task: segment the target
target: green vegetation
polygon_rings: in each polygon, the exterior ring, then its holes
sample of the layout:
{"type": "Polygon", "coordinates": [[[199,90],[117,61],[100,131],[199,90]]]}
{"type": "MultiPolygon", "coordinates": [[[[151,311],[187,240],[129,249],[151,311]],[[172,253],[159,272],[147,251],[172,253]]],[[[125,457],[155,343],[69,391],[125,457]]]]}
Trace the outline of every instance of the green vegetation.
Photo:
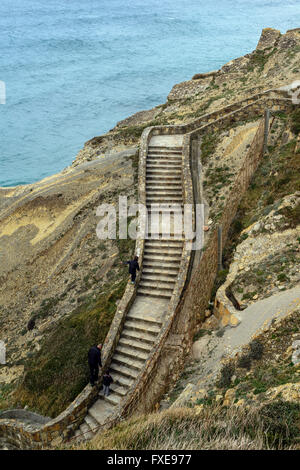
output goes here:
{"type": "Polygon", "coordinates": [[[214,152],[217,146],[218,142],[218,135],[215,133],[209,133],[204,135],[202,140],[201,147],[201,156],[202,162],[205,166],[209,158],[214,152]]]}
{"type": "Polygon", "coordinates": [[[227,388],[230,386],[232,377],[233,377],[235,371],[235,367],[233,363],[229,361],[229,363],[223,365],[223,366],[220,372],[220,377],[217,383],[217,387],[222,388],[227,388]]]}
{"type": "Polygon", "coordinates": [[[59,297],[55,297],[57,298],[52,298],[44,299],[41,304],[41,308],[39,310],[32,312],[32,320],[38,319],[38,318],[42,319],[47,317],[53,310],[58,303],[60,299],[59,297]]]}
{"type": "Polygon", "coordinates": [[[212,333],[212,331],[207,329],[199,329],[196,334],[195,334],[193,338],[193,342],[194,342],[203,337],[206,335],[211,335],[212,333]]]}
{"type": "Polygon", "coordinates": [[[0,383],[0,410],[4,410],[11,407],[11,392],[13,391],[14,385],[13,383],[9,383],[9,384],[2,383],[1,385],[0,383]]]}
{"type": "Polygon", "coordinates": [[[207,169],[203,185],[206,189],[208,196],[212,195],[211,196],[218,200],[220,191],[224,188],[225,185],[228,186],[231,184],[234,173],[232,173],[229,167],[225,165],[217,167],[207,169]]]}
{"type": "Polygon", "coordinates": [[[168,120],[165,115],[162,115],[161,117],[149,122],[149,121],[142,125],[130,126],[125,127],[118,130],[118,135],[124,142],[133,140],[134,141],[138,140],[141,136],[143,131],[148,127],[153,126],[166,125],[168,124],[168,120]]]}
{"type": "Polygon", "coordinates": [[[109,284],[104,287],[96,300],[86,299],[84,303],[73,311],[67,318],[63,318],[55,328],[45,339],[39,352],[25,363],[25,377],[23,382],[18,388],[14,397],[16,405],[28,405],[30,409],[37,411],[47,416],[54,417],[64,410],[82,390],[88,381],[87,352],[91,345],[103,342],[108,331],[116,310],[116,301],[122,297],[128,279],[123,279],[118,283],[114,285],[109,284]]]}
{"type": "Polygon", "coordinates": [[[300,132],[300,109],[297,109],[297,110],[293,112],[291,117],[292,119],[292,130],[295,134],[299,134],[300,132]]]}
{"type": "Polygon", "coordinates": [[[277,49],[278,48],[272,48],[272,50],[268,53],[267,54],[267,49],[263,50],[256,50],[252,53],[248,66],[248,71],[252,71],[255,69],[253,68],[258,68],[259,72],[262,72],[268,60],[272,55],[276,53],[277,49]]]}
{"type": "Polygon", "coordinates": [[[82,444],[81,449],[100,450],[110,449],[115,450],[149,450],[168,449],[172,450],[181,449],[219,450],[280,449],[296,448],[300,436],[299,419],[300,405],[283,402],[279,400],[272,403],[248,409],[233,406],[221,408],[215,404],[210,404],[207,400],[200,412],[193,408],[184,408],[172,409],[146,416],[133,417],[127,421],[123,421],[114,428],[103,432],[95,437],[92,441],[86,444],[82,444]]]}

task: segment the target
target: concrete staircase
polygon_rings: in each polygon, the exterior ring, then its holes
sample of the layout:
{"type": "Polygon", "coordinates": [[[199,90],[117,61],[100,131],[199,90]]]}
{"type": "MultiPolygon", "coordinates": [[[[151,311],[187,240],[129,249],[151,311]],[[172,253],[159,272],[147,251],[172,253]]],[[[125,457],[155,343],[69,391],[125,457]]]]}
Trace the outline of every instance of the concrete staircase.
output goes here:
{"type": "Polygon", "coordinates": [[[161,332],[168,305],[176,283],[183,249],[183,239],[182,234],[177,235],[174,231],[175,214],[182,214],[183,205],[182,184],[182,136],[154,136],[150,141],[146,164],[146,203],[148,210],[148,237],[145,241],[145,245],[141,277],[137,291],[137,296],[127,316],[119,341],[112,358],[110,369],[114,382],[111,386],[111,392],[109,396],[104,396],[102,390],[99,395],[99,399],[90,407],[84,421],[74,435],[78,441],[91,439],[99,429],[110,417],[134,384],[155,343],[157,335],[161,332]],[[174,212],[167,221],[165,213],[171,207],[174,212]],[[158,203],[162,208],[162,212],[158,212],[158,203]],[[155,227],[151,224],[155,222],[155,227]]]}

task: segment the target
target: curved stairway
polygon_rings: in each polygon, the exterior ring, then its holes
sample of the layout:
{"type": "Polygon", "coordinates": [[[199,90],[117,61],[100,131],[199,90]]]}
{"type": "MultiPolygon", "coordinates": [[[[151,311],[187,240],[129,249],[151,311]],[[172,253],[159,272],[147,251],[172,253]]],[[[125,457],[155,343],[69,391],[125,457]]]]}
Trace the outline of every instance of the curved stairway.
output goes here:
{"type": "Polygon", "coordinates": [[[140,282],[138,286],[136,299],[127,315],[121,336],[112,358],[110,369],[114,382],[111,386],[111,392],[109,396],[105,396],[100,391],[99,398],[89,409],[80,428],[74,433],[78,440],[90,439],[109,418],[114,412],[115,408],[128,393],[149,355],[163,324],[168,304],[175,286],[181,261],[183,246],[182,234],[174,233],[174,222],[175,214],[182,214],[183,206],[182,179],[182,142],[183,136],[154,136],[150,140],[146,162],[146,202],[148,213],[147,240],[146,238],[140,282]],[[165,217],[171,206],[173,212],[169,217],[165,217]]]}

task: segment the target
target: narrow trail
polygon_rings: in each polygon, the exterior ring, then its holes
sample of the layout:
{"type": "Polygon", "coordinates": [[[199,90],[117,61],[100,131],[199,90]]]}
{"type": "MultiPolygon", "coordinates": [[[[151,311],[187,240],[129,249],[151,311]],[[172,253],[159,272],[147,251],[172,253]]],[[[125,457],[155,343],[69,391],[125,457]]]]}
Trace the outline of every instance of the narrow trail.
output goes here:
{"type": "Polygon", "coordinates": [[[197,363],[197,371],[194,373],[192,381],[189,382],[188,393],[183,392],[172,405],[173,408],[184,404],[193,395],[196,390],[203,389],[207,389],[214,385],[216,379],[222,365],[221,362],[222,358],[233,356],[242,349],[242,347],[250,342],[252,337],[262,332],[268,328],[272,322],[283,318],[300,306],[300,284],[298,286],[261,300],[254,303],[238,314],[241,322],[237,327],[225,327],[223,336],[218,336],[215,331],[210,335],[206,335],[195,342],[193,348],[193,355],[197,363]]]}

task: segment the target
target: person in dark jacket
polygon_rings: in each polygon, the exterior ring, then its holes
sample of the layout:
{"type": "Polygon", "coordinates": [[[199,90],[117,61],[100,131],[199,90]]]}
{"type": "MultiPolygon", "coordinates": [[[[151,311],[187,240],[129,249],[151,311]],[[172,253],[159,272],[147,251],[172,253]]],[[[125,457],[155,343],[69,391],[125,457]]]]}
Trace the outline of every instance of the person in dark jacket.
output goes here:
{"type": "Polygon", "coordinates": [[[102,344],[99,344],[91,347],[88,352],[88,362],[90,370],[90,382],[93,387],[98,379],[99,371],[99,366],[102,367],[101,358],[101,354],[102,344]]]}
{"type": "Polygon", "coordinates": [[[138,271],[140,270],[138,262],[138,256],[135,256],[133,260],[125,262],[124,264],[128,264],[129,266],[129,273],[131,276],[131,280],[132,284],[134,284],[136,279],[136,273],[137,269],[138,271]]]}
{"type": "Polygon", "coordinates": [[[110,392],[109,388],[111,384],[112,382],[113,384],[113,380],[110,374],[110,372],[111,371],[107,370],[103,377],[103,389],[104,395],[108,396],[110,392]]]}

